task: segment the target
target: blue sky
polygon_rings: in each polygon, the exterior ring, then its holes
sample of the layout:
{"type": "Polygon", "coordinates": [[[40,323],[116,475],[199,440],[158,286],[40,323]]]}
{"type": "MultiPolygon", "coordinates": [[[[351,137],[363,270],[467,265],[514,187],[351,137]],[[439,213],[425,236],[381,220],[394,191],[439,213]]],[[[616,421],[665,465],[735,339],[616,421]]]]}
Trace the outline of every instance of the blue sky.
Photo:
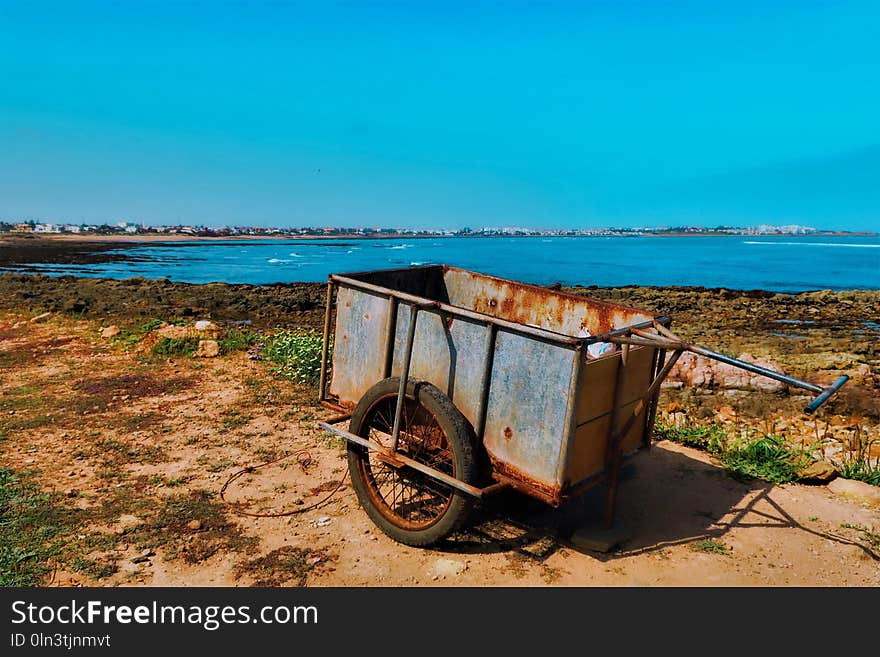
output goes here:
{"type": "Polygon", "coordinates": [[[151,223],[282,225],[368,225],[426,227],[499,226],[567,226],[799,223],[825,228],[880,230],[880,84],[878,80],[880,4],[865,2],[479,2],[224,2],[0,2],[0,218],[98,222],[126,219],[151,223]]]}

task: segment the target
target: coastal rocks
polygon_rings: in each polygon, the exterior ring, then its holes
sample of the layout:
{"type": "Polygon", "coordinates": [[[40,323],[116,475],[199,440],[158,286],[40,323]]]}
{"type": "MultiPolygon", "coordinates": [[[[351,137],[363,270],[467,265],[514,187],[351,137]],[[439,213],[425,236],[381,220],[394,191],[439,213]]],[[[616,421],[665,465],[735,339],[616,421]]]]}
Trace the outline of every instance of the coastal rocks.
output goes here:
{"type": "MultiPolygon", "coordinates": [[[[671,371],[668,380],[691,386],[743,390],[757,390],[765,392],[780,392],[786,389],[785,384],[730,365],[685,352],[680,358],[671,371]]],[[[784,371],[774,363],[745,353],[740,355],[738,359],[758,366],[778,372],[784,371]]]]}
{"type": "Polygon", "coordinates": [[[115,325],[112,325],[105,328],[101,331],[101,337],[107,339],[112,338],[118,335],[121,331],[119,327],[115,325]]]}
{"type": "Polygon", "coordinates": [[[220,353],[220,348],[219,343],[215,340],[200,340],[198,344],[197,350],[193,356],[197,358],[208,358],[217,357],[220,353]]]}
{"type": "Polygon", "coordinates": [[[198,331],[218,331],[218,326],[212,322],[208,320],[200,320],[195,322],[194,327],[198,331]]]}

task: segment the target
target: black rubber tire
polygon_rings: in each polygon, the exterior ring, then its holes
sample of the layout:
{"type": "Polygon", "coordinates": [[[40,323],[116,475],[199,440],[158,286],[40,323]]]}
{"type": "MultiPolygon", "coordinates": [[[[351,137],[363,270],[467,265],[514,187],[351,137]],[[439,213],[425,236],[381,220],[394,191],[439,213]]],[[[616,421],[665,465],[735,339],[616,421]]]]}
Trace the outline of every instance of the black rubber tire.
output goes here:
{"type": "MultiPolygon", "coordinates": [[[[348,446],[348,461],[353,487],[364,510],[375,524],[387,535],[398,542],[415,547],[425,547],[441,541],[464,525],[475,505],[474,497],[411,469],[403,468],[391,475],[401,477],[410,487],[430,486],[431,493],[447,497],[445,509],[438,511],[436,519],[430,520],[427,526],[408,526],[406,520],[395,512],[382,495],[373,472],[368,448],[350,442],[348,446]]],[[[447,473],[468,484],[475,485],[479,480],[479,469],[476,455],[474,434],[470,424],[446,396],[432,383],[411,380],[406,391],[407,405],[410,415],[418,417],[419,407],[434,416],[452,455],[447,464],[455,469],[447,473]]],[[[349,428],[350,432],[367,438],[379,412],[395,406],[400,384],[400,377],[392,377],[378,382],[366,392],[353,412],[349,428]]],[[[384,415],[382,424],[387,427],[384,415]]]]}

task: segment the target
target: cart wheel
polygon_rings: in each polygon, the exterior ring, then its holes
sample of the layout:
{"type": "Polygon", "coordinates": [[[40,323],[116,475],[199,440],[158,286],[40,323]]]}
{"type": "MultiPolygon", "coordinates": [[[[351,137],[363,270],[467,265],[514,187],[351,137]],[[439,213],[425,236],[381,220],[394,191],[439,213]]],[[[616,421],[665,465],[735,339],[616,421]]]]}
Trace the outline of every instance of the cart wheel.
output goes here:
{"type": "MultiPolygon", "coordinates": [[[[428,546],[441,540],[463,525],[474,506],[474,498],[411,468],[395,468],[379,460],[377,452],[349,442],[348,461],[354,489],[363,508],[376,525],[396,541],[413,546],[428,546]]],[[[402,454],[439,470],[469,484],[475,484],[478,476],[473,434],[467,421],[444,394],[431,383],[411,381],[407,388],[397,448],[402,454]]],[[[371,387],[360,400],[351,418],[350,429],[352,433],[390,447],[393,423],[400,381],[399,377],[390,377],[371,387]]]]}

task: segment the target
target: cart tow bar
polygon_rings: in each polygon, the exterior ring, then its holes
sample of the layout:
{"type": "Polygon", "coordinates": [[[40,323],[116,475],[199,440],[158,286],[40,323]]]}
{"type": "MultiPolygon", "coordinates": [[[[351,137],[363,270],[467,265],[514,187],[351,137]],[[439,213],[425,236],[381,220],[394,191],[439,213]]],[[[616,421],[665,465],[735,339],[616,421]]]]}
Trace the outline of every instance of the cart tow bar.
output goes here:
{"type": "Polygon", "coordinates": [[[846,375],[841,376],[831,385],[824,388],[751,363],[736,359],[700,346],[689,344],[657,321],[652,324],[658,333],[652,333],[644,330],[629,328],[594,337],[591,341],[605,341],[620,345],[648,346],[666,349],[687,351],[779,381],[789,385],[816,393],[817,397],[804,408],[805,413],[812,414],[846,384],[850,377],[846,375]]]}

